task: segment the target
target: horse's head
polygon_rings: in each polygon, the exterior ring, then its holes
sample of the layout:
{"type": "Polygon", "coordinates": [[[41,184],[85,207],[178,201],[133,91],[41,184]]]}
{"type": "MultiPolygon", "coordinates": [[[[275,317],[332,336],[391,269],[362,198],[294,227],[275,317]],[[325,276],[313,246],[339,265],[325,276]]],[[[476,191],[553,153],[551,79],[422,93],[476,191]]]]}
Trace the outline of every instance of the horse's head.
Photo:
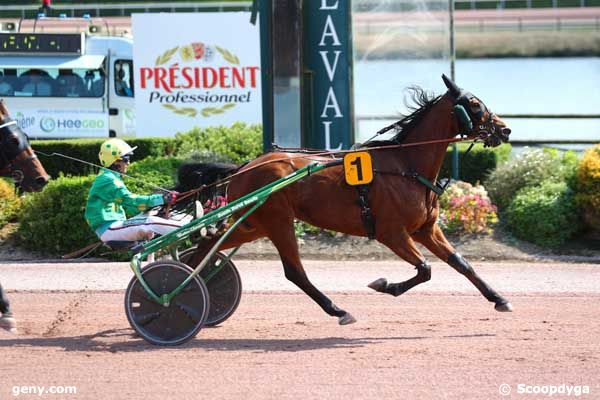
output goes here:
{"type": "Polygon", "coordinates": [[[2,101],[0,101],[0,173],[4,176],[11,176],[18,187],[25,191],[40,191],[48,182],[50,178],[30,146],[27,135],[17,126],[17,123],[8,116],[8,112],[2,101]]]}
{"type": "Polygon", "coordinates": [[[444,82],[448,89],[449,95],[453,98],[454,104],[454,113],[460,130],[460,134],[475,139],[479,139],[483,141],[485,146],[496,147],[504,142],[508,142],[511,131],[501,119],[497,115],[487,108],[485,104],[478,98],[472,94],[460,88],[450,79],[446,75],[442,75],[444,82]]]}

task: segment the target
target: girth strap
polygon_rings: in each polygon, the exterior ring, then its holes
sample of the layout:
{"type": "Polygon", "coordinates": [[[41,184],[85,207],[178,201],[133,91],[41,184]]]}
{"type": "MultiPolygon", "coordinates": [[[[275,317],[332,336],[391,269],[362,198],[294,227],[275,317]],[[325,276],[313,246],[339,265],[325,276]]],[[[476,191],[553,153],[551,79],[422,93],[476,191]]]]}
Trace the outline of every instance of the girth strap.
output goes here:
{"type": "Polygon", "coordinates": [[[364,185],[357,185],[356,187],[358,191],[358,204],[361,209],[361,219],[366,232],[369,239],[375,239],[375,222],[376,222],[371,210],[369,200],[369,183],[364,185]]]}

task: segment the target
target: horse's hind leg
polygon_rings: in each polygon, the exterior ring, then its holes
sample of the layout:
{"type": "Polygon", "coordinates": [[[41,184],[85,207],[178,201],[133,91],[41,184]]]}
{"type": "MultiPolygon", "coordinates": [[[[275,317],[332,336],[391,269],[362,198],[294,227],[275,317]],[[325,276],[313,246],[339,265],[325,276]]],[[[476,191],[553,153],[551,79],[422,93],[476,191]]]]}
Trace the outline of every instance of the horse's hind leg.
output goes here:
{"type": "Polygon", "coordinates": [[[340,325],[346,325],[356,322],[355,318],[349,313],[339,308],[325,295],[314,286],[310,281],[307,276],[300,259],[297,242],[293,227],[293,219],[288,223],[283,223],[279,222],[278,229],[271,229],[268,236],[277,249],[280,255],[286,278],[295,284],[311,298],[329,315],[338,317],[338,321],[340,325]]]}
{"type": "Polygon", "coordinates": [[[434,224],[430,229],[420,231],[414,234],[412,238],[421,243],[439,258],[445,261],[453,268],[466,277],[483,295],[487,300],[495,304],[495,310],[505,312],[514,310],[510,302],[500,295],[483,280],[474,270],[470,265],[452,246],[447,240],[438,225],[434,224]]]}
{"type": "Polygon", "coordinates": [[[431,268],[426,262],[423,256],[419,251],[410,237],[405,233],[397,235],[382,235],[378,240],[388,247],[404,260],[415,266],[417,273],[414,277],[405,281],[396,283],[390,283],[384,278],[380,278],[370,283],[368,287],[377,291],[390,294],[394,296],[399,296],[415,286],[431,279],[431,268]]]}

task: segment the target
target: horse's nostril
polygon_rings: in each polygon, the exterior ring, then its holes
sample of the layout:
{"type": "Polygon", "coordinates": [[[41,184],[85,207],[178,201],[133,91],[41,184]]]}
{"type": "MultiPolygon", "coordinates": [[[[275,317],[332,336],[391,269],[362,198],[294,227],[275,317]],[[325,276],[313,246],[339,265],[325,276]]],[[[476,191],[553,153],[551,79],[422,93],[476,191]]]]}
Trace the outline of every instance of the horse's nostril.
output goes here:
{"type": "Polygon", "coordinates": [[[507,128],[502,128],[502,134],[507,135],[507,136],[510,135],[511,131],[511,129],[507,128]]]}
{"type": "Polygon", "coordinates": [[[46,177],[40,176],[35,179],[36,184],[41,187],[45,186],[48,182],[48,179],[46,177]]]}

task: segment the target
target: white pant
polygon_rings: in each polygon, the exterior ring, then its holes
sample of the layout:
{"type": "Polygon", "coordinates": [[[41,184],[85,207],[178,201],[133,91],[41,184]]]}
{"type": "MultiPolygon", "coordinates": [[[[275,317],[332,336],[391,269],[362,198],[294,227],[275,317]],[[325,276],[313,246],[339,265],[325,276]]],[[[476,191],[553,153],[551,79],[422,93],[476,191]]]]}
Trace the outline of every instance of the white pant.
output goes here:
{"type": "Polygon", "coordinates": [[[170,219],[166,219],[154,216],[142,215],[142,214],[124,221],[119,221],[115,222],[101,235],[100,240],[104,242],[113,241],[130,241],[145,240],[153,238],[155,234],[164,235],[190,222],[193,216],[187,216],[180,220],[170,219]]]}

